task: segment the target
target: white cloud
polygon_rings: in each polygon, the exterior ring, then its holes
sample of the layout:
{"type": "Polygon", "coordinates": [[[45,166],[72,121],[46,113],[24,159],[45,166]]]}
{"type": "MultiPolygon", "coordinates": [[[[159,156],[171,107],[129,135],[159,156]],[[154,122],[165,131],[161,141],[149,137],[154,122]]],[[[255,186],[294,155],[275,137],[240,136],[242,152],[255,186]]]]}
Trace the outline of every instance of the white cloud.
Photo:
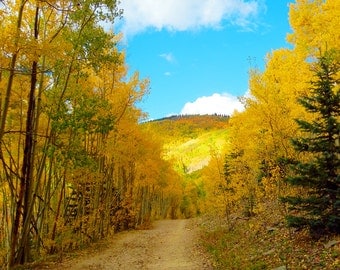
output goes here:
{"type": "Polygon", "coordinates": [[[172,63],[175,62],[175,59],[172,53],[165,53],[158,55],[163,58],[168,62],[172,63]]]}
{"type": "Polygon", "coordinates": [[[167,71],[163,73],[165,74],[163,75],[167,76],[171,76],[172,75],[171,72],[167,71]]]}
{"type": "Polygon", "coordinates": [[[181,31],[197,29],[203,27],[220,27],[223,21],[246,28],[253,24],[252,19],[258,15],[262,6],[263,0],[253,0],[249,1],[243,0],[156,0],[125,0],[121,1],[120,8],[124,9],[123,16],[123,24],[122,28],[125,35],[132,35],[145,30],[149,28],[153,28],[159,30],[165,29],[173,31],[181,31]]]}
{"type": "Polygon", "coordinates": [[[215,93],[210,96],[205,96],[197,98],[194,102],[187,102],[181,110],[180,114],[202,114],[200,115],[209,114],[213,114],[232,115],[235,110],[239,111],[243,111],[244,107],[242,103],[238,100],[238,98],[232,95],[228,94],[223,94],[215,93]]]}

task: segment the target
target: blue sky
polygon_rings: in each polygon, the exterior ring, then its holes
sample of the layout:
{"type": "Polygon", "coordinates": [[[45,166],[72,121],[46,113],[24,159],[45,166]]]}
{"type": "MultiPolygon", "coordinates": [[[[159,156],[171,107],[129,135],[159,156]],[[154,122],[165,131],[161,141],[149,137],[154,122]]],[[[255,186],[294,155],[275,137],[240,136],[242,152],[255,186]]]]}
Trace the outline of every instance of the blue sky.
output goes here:
{"type": "Polygon", "coordinates": [[[244,95],[248,90],[248,70],[255,67],[263,69],[266,54],[276,49],[289,46],[285,40],[287,33],[291,32],[288,20],[288,4],[294,1],[274,0],[255,0],[251,1],[235,0],[123,0],[120,7],[124,9],[123,18],[115,26],[116,30],[123,32],[122,46],[126,53],[126,61],[130,71],[138,71],[142,78],[150,78],[150,92],[139,105],[143,110],[149,114],[149,119],[156,119],[175,114],[231,114],[235,109],[242,110],[242,106],[236,98],[244,95]]]}

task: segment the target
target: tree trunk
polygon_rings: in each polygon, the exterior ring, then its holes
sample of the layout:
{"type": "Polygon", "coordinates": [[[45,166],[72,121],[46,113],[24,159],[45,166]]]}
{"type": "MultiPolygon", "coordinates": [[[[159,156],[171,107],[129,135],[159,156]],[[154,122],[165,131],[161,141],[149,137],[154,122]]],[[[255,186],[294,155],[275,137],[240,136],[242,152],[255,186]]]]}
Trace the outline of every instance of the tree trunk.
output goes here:
{"type": "MultiPolygon", "coordinates": [[[[20,227],[20,216],[22,213],[22,231],[20,236],[19,234],[17,254],[12,260],[10,265],[23,264],[28,261],[30,252],[29,238],[34,200],[33,195],[33,181],[34,153],[35,143],[34,139],[35,127],[35,111],[36,107],[35,100],[35,93],[37,82],[37,65],[38,67],[37,59],[32,61],[31,74],[31,80],[27,113],[25,139],[24,153],[22,167],[22,173],[20,179],[20,185],[19,198],[16,210],[16,226],[20,227]]],[[[36,9],[34,29],[34,38],[38,39],[38,27],[39,5],[36,9]]]]}

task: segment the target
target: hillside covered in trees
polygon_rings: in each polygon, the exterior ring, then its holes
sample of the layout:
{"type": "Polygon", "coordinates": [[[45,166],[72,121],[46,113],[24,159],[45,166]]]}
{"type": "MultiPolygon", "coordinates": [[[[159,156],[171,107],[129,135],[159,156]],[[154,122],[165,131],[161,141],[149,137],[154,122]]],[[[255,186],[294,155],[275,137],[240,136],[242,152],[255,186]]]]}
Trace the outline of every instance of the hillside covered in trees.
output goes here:
{"type": "Polygon", "coordinates": [[[118,49],[120,34],[104,31],[101,21],[112,21],[121,15],[115,1],[95,0],[71,1],[5,1],[0,1],[0,100],[0,266],[10,268],[50,255],[59,254],[82,247],[123,230],[148,227],[153,220],[169,218],[187,218],[206,215],[204,243],[213,256],[217,269],[269,269],[277,267],[281,269],[339,269],[340,180],[340,122],[340,37],[339,18],[340,2],[336,0],[316,1],[297,0],[291,4],[289,16],[292,32],[286,38],[292,47],[274,50],[267,55],[265,69],[252,69],[249,73],[249,96],[242,99],[246,109],[231,116],[176,116],[145,123],[146,113],[140,110],[137,105],[149,91],[149,81],[139,77],[138,71],[129,75],[124,52],[118,49]]]}
{"type": "Polygon", "coordinates": [[[174,116],[145,123],[142,126],[156,134],[162,139],[163,147],[162,157],[169,162],[180,177],[181,187],[181,201],[179,211],[176,217],[194,217],[206,212],[209,207],[215,207],[209,204],[210,198],[214,197],[213,190],[215,185],[222,181],[223,162],[224,162],[223,156],[228,143],[228,136],[229,116],[207,115],[188,115],[186,116],[174,116]],[[208,164],[212,164],[217,165],[210,172],[208,168],[208,164]],[[206,177],[211,178],[209,181],[206,177]],[[222,175],[218,176],[219,172],[222,175]],[[215,179],[216,175],[219,178],[215,179]]]}

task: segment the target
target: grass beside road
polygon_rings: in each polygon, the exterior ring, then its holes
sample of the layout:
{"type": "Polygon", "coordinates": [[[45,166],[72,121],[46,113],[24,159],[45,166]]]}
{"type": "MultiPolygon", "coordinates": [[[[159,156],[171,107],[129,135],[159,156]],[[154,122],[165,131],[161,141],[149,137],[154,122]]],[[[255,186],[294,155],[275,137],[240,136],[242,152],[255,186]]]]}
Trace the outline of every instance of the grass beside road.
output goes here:
{"type": "Polygon", "coordinates": [[[314,269],[327,270],[340,269],[340,236],[331,236],[317,240],[313,240],[309,235],[307,231],[295,231],[286,227],[283,219],[273,211],[268,210],[256,216],[249,218],[244,218],[240,215],[233,215],[228,226],[226,219],[218,219],[216,217],[206,217],[202,223],[202,243],[205,248],[211,255],[215,269],[250,269],[254,270],[265,269],[307,269],[309,270],[314,269]]]}

